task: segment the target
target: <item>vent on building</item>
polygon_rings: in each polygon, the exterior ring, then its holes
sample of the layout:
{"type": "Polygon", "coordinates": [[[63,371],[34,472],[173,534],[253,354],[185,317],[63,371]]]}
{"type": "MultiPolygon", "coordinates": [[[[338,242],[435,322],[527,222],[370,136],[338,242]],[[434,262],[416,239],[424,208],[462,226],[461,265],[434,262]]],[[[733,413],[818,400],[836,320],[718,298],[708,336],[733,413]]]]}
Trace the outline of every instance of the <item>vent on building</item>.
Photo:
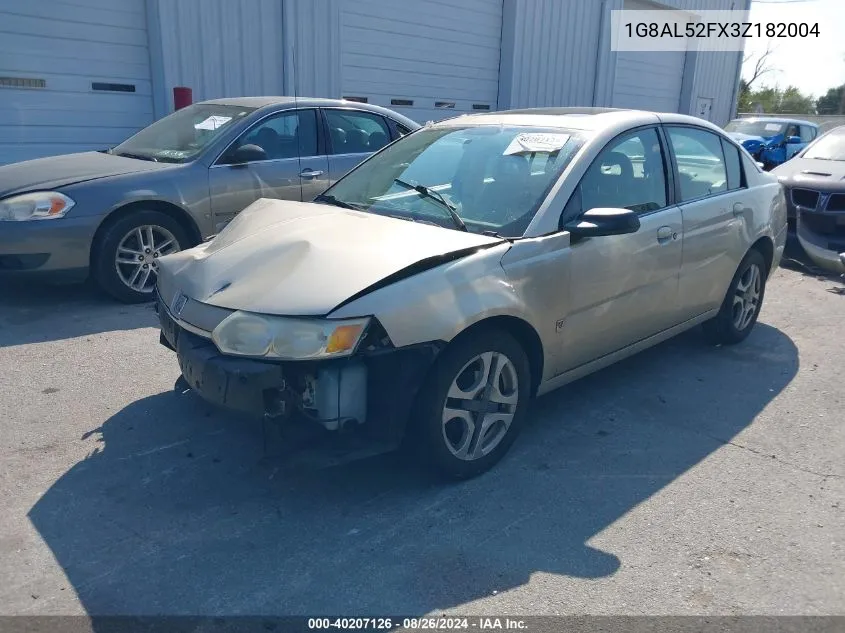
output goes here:
{"type": "Polygon", "coordinates": [[[472,107],[473,110],[478,110],[489,111],[490,109],[490,105],[488,104],[473,104],[472,107]]]}
{"type": "Polygon", "coordinates": [[[354,96],[344,96],[343,99],[348,101],[360,103],[368,103],[368,98],[366,97],[354,96]]]}
{"type": "Polygon", "coordinates": [[[398,106],[413,106],[414,102],[413,100],[405,99],[391,99],[391,105],[398,106]]]}
{"type": "Polygon", "coordinates": [[[436,101],[435,103],[435,107],[438,108],[455,108],[455,102],[445,101],[436,101]]]}
{"type": "Polygon", "coordinates": [[[0,87],[9,88],[46,88],[46,80],[37,78],[4,77],[0,77],[0,87]]]}
{"type": "Polygon", "coordinates": [[[133,84],[110,83],[98,82],[92,82],[91,86],[92,90],[99,91],[129,92],[135,92],[137,87],[133,84]]]}

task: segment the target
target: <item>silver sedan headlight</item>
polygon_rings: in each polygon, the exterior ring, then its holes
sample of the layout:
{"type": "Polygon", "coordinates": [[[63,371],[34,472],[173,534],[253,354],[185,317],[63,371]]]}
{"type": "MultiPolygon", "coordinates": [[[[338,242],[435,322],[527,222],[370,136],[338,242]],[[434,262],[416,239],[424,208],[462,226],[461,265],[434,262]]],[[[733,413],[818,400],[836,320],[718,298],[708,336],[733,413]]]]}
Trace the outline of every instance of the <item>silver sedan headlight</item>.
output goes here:
{"type": "Polygon", "coordinates": [[[355,350],[369,322],[369,317],[343,320],[315,319],[304,319],[263,315],[238,311],[225,318],[212,332],[212,339],[220,351],[225,354],[271,359],[300,360],[340,357],[351,355],[355,350]]]}
{"type": "Polygon", "coordinates": [[[63,217],[76,203],[70,198],[60,192],[44,191],[18,195],[0,200],[0,221],[21,221],[50,219],[63,217]]]}

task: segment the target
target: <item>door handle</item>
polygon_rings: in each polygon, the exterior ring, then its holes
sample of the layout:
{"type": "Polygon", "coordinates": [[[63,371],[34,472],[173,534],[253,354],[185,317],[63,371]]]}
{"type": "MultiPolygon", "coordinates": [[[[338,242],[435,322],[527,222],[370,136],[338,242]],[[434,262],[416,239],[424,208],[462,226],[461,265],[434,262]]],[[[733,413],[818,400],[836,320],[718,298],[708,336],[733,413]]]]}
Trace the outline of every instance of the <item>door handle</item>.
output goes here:
{"type": "Polygon", "coordinates": [[[300,172],[300,178],[315,178],[321,176],[324,172],[321,170],[306,169],[300,172]]]}
{"type": "Polygon", "coordinates": [[[742,217],[744,215],[745,207],[741,202],[735,202],[732,209],[734,216],[738,217],[742,217]]]}
{"type": "Polygon", "coordinates": [[[669,226],[661,226],[657,231],[657,241],[662,244],[678,238],[677,233],[669,226]]]}

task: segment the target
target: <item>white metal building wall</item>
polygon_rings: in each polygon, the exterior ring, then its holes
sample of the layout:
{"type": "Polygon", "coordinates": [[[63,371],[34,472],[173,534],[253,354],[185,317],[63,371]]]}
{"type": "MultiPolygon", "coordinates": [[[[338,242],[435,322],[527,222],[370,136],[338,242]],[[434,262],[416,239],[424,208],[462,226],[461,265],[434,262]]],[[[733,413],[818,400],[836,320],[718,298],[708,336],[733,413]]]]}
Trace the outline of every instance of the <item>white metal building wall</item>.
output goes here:
{"type": "Polygon", "coordinates": [[[368,102],[389,107],[419,121],[449,117],[460,113],[497,108],[502,21],[502,0],[464,0],[457,2],[438,0],[419,0],[400,4],[390,0],[341,0],[341,89],[343,97],[365,97],[368,102]]]}
{"type": "MultiPolygon", "coordinates": [[[[611,103],[613,107],[670,112],[679,112],[686,56],[686,51],[645,52],[631,51],[619,51],[617,54],[613,95],[611,103]]],[[[641,0],[623,0],[623,10],[652,10],[660,7],[641,0]]]]}
{"type": "Polygon", "coordinates": [[[0,164],[57,154],[104,148],[118,143],[153,121],[153,113],[146,17],[144,0],[0,0],[0,154],[0,164]]]}
{"type": "MultiPolygon", "coordinates": [[[[618,84],[639,82],[650,69],[647,59],[628,65],[623,54],[620,69],[618,53],[610,50],[610,11],[624,8],[621,0],[505,0],[503,26],[499,108],[543,106],[612,106],[616,92],[619,104],[626,87],[617,92],[618,84]]],[[[700,101],[711,104],[709,119],[718,124],[725,124],[733,114],[742,52],[701,52],[685,54],[684,68],[677,111],[695,114],[700,101]]],[[[751,0],[659,0],[662,5],[694,13],[701,10],[748,10],[751,0]]],[[[665,97],[641,102],[637,106],[651,109],[667,109],[675,101],[665,97]]],[[[676,72],[679,60],[676,56],[673,66],[664,72],[676,72]]],[[[673,83],[678,88],[677,77],[673,83]]]]}
{"type": "Polygon", "coordinates": [[[160,76],[156,76],[158,104],[161,114],[172,111],[172,87],[185,86],[192,89],[194,101],[224,97],[278,95],[284,94],[283,0],[149,0],[155,32],[151,31],[153,46],[153,56],[161,70],[160,76]]]}

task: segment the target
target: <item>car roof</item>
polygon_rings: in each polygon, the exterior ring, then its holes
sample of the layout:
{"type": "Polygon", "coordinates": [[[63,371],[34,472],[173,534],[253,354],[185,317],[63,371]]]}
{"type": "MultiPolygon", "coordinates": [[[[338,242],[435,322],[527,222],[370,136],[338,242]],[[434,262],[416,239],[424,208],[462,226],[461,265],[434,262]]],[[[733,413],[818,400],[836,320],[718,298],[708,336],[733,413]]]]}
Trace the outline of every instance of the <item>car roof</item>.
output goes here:
{"type": "Polygon", "coordinates": [[[592,108],[546,107],[509,110],[486,113],[467,114],[432,124],[436,126],[480,125],[510,125],[540,127],[556,127],[588,131],[602,130],[608,128],[617,128],[621,130],[639,125],[666,123],[693,124],[723,133],[721,129],[707,121],[696,117],[674,113],[662,113],[639,110],[612,108],[592,108]]]}
{"type": "Polygon", "coordinates": [[[280,109],[298,107],[333,107],[354,108],[387,116],[413,129],[419,127],[418,123],[394,111],[376,105],[347,100],[307,97],[279,96],[250,96],[244,97],[221,98],[208,100],[199,103],[207,104],[240,106],[260,109],[274,107],[280,107],[280,109]]]}
{"type": "Polygon", "coordinates": [[[735,121],[746,121],[755,122],[759,121],[766,122],[789,123],[795,123],[814,127],[818,127],[818,124],[810,121],[800,119],[779,117],[764,116],[762,117],[742,117],[732,120],[735,121]]]}

